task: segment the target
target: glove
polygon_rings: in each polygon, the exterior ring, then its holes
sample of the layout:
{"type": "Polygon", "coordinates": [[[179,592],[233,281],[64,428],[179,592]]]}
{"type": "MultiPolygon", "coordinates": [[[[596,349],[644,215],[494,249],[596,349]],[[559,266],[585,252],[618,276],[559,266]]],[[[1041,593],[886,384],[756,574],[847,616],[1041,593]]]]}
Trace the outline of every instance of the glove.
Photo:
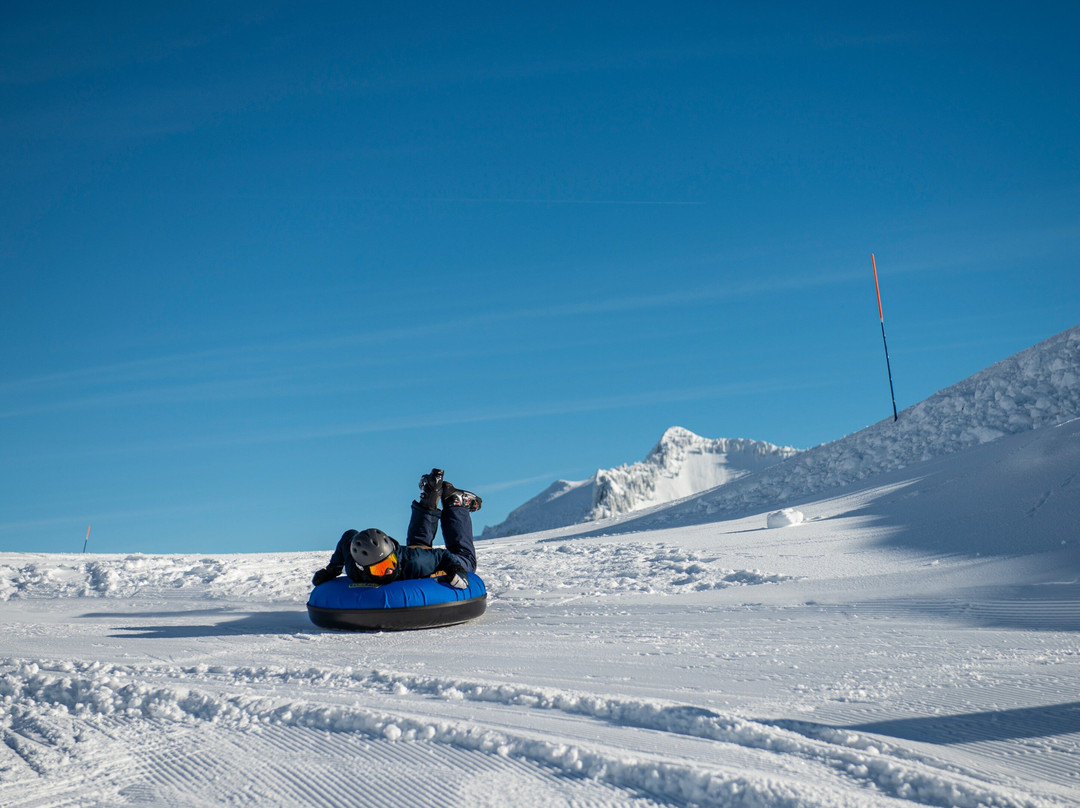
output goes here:
{"type": "Polygon", "coordinates": [[[318,586],[337,577],[337,575],[328,569],[324,568],[316,571],[313,576],[312,581],[313,585],[318,586]]]}
{"type": "Polygon", "coordinates": [[[450,586],[460,590],[467,589],[469,585],[467,573],[463,572],[459,574],[455,572],[448,582],[450,586]]]}
{"type": "Polygon", "coordinates": [[[458,589],[466,589],[469,585],[467,571],[459,565],[455,565],[447,571],[447,583],[452,587],[458,589]]]}

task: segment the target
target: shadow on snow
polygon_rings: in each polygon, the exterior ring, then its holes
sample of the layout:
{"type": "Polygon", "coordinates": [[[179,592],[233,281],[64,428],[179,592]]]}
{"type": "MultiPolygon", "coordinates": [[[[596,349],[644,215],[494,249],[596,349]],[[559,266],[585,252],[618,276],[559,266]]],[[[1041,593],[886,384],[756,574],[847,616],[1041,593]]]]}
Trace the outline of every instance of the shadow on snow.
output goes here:
{"type": "Polygon", "coordinates": [[[109,618],[146,619],[146,624],[116,627],[111,637],[157,639],[169,639],[247,635],[283,635],[311,633],[319,630],[310,623],[306,612],[299,610],[240,613],[225,608],[183,611],[130,613],[86,613],[83,618],[109,618]],[[196,624],[186,624],[154,625],[155,620],[188,617],[221,618],[196,624]]]}
{"type": "Polygon", "coordinates": [[[828,741],[828,734],[836,730],[875,734],[905,740],[943,745],[1039,738],[1061,735],[1080,733],[1080,701],[1052,705],[953,715],[917,717],[877,721],[839,727],[795,721],[776,721],[772,725],[828,741]]]}

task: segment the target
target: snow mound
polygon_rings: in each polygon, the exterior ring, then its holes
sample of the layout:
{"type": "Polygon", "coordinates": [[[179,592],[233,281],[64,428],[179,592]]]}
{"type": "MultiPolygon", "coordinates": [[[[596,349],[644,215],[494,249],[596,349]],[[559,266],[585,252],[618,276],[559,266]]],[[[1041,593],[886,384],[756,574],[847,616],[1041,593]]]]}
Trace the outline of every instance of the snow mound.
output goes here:
{"type": "Polygon", "coordinates": [[[924,461],[947,456],[1011,435],[1061,424],[1080,416],[1080,326],[1076,326],[995,364],[901,412],[897,421],[887,419],[849,436],[797,454],[786,461],[664,509],[624,523],[622,530],[690,523],[757,513],[924,461]]]}
{"type": "Polygon", "coordinates": [[[781,528],[801,524],[804,520],[804,514],[800,511],[790,508],[786,508],[781,510],[770,513],[767,518],[767,527],[771,529],[774,528],[781,528]]]}
{"type": "Polygon", "coordinates": [[[210,556],[188,555],[96,555],[53,554],[39,555],[4,554],[0,563],[0,600],[70,598],[129,598],[148,593],[204,597],[214,599],[236,598],[294,602],[305,598],[310,590],[310,573],[325,563],[328,553],[285,553],[281,554],[241,554],[210,556]]]}
{"type": "MultiPolygon", "coordinates": [[[[0,555],[0,601],[84,598],[127,599],[138,597],[196,597],[217,601],[303,602],[310,595],[310,573],[325,564],[326,553],[273,554],[122,556],[99,555],[87,556],[54,554],[40,556],[0,555]]],[[[480,571],[493,597],[574,593],[601,596],[635,593],[665,595],[787,581],[792,577],[781,573],[729,568],[725,554],[680,548],[661,543],[620,542],[616,543],[556,542],[548,540],[509,555],[497,554],[486,558],[480,571]]]]}
{"type": "Polygon", "coordinates": [[[520,549],[510,556],[501,554],[486,559],[482,572],[491,591],[504,598],[524,593],[558,592],[582,596],[599,597],[628,593],[666,595],[724,589],[735,586],[781,583],[793,577],[782,573],[729,568],[730,557],[721,550],[711,551],[692,550],[654,542],[589,542],[548,539],[520,549]]]}
{"type": "Polygon", "coordinates": [[[483,530],[482,538],[506,536],[551,529],[620,515],[680,499],[717,487],[790,458],[799,452],[795,449],[747,439],[706,439],[684,428],[676,426],[668,429],[643,461],[610,469],[599,470],[591,478],[581,481],[557,481],[539,495],[513,511],[503,523],[483,530]]]}

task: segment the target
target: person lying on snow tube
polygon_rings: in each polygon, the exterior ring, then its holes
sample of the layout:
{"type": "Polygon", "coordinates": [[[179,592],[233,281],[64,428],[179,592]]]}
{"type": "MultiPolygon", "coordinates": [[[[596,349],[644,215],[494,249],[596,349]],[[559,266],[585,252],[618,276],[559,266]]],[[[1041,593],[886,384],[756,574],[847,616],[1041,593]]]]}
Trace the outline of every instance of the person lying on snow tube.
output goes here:
{"type": "Polygon", "coordinates": [[[425,578],[441,572],[445,574],[450,585],[458,589],[468,588],[468,572],[476,572],[476,563],[471,514],[481,508],[482,499],[474,493],[458,489],[443,480],[443,471],[438,468],[420,478],[421,496],[413,503],[405,547],[378,528],[369,528],[363,531],[347,530],[342,536],[327,566],[315,572],[311,583],[317,586],[338,577],[343,570],[354,583],[382,585],[395,580],[425,578]],[[440,523],[446,549],[431,546],[440,523]]]}

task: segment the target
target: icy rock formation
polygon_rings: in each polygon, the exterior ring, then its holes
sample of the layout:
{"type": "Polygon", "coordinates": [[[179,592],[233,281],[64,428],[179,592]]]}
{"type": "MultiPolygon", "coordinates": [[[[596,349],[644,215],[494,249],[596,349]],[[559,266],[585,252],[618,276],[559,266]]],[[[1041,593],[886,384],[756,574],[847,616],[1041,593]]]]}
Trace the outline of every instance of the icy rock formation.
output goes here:
{"type": "Polygon", "coordinates": [[[643,461],[610,469],[599,470],[591,478],[581,481],[557,481],[539,495],[512,512],[501,525],[485,528],[483,538],[505,536],[555,528],[619,515],[690,496],[719,486],[794,456],[799,450],[746,439],[707,439],[677,425],[668,429],[643,461]]]}
{"type": "Polygon", "coordinates": [[[744,439],[705,439],[681,427],[672,427],[665,432],[661,439],[642,462],[596,472],[592,509],[587,516],[589,520],[610,517],[688,496],[717,486],[790,457],[797,453],[797,449],[744,439]]]}

